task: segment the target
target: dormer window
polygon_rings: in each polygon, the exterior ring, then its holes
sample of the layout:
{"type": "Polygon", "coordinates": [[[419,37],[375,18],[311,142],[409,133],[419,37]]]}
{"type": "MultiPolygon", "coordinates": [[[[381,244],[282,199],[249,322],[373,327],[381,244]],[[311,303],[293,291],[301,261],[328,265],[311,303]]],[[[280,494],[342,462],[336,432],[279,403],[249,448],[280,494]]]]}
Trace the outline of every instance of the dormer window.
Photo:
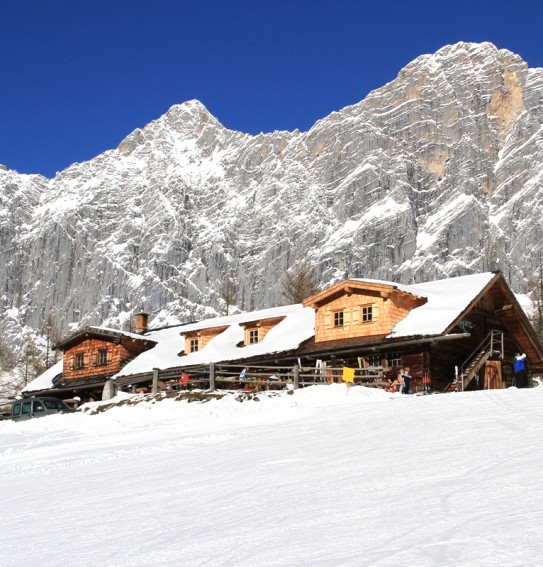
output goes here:
{"type": "Polygon", "coordinates": [[[195,338],[197,339],[190,339],[190,351],[191,353],[196,352],[199,350],[199,339],[195,338]]]}
{"type": "Polygon", "coordinates": [[[373,306],[371,305],[366,305],[361,307],[362,321],[363,322],[370,322],[374,320],[373,313],[373,306]]]}
{"type": "Polygon", "coordinates": [[[336,311],[333,313],[334,319],[333,318],[334,323],[334,327],[343,327],[344,325],[344,311],[342,310],[340,311],[336,311]]]}
{"type": "Polygon", "coordinates": [[[257,329],[251,329],[248,334],[249,340],[249,344],[254,344],[259,342],[259,330],[257,329]]]}

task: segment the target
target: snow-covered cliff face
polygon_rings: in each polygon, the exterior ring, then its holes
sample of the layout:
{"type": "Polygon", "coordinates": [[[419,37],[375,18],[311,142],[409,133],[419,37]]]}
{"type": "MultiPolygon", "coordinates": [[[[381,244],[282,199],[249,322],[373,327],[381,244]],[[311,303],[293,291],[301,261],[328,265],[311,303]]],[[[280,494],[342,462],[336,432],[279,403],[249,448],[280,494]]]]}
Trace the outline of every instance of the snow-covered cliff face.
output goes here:
{"type": "Polygon", "coordinates": [[[0,283],[4,309],[18,308],[21,322],[36,327],[52,311],[66,332],[68,324],[110,321],[135,308],[162,314],[171,313],[181,320],[205,317],[221,307],[218,291],[226,275],[236,279],[240,287],[238,306],[245,310],[275,305],[280,299],[282,274],[306,259],[316,266],[323,286],[345,277],[374,277],[405,283],[500,268],[517,292],[540,264],[539,245],[543,239],[540,217],[543,210],[543,69],[529,69],[519,56],[488,44],[458,44],[418,58],[401,71],[395,81],[369,94],[364,100],[320,120],[307,132],[277,132],[252,136],[227,130],[196,100],[172,107],[164,116],[129,135],[118,147],[86,163],[74,164],[51,180],[0,170],[0,240],[1,246],[0,283]]]}

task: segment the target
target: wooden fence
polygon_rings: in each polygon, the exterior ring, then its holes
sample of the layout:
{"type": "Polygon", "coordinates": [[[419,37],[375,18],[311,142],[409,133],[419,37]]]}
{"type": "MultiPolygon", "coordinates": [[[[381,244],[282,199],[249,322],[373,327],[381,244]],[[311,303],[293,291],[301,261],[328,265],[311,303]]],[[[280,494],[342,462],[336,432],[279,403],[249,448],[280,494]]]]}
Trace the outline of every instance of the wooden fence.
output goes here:
{"type": "MultiPolygon", "coordinates": [[[[118,386],[135,391],[146,389],[156,392],[160,390],[187,390],[194,389],[217,390],[235,390],[242,389],[255,392],[269,390],[291,390],[308,386],[343,382],[343,367],[334,368],[330,367],[268,366],[244,366],[229,364],[211,364],[183,369],[179,368],[164,370],[155,369],[152,375],[148,373],[144,375],[127,377],[117,382],[118,386]]],[[[354,368],[354,384],[383,389],[387,384],[383,367],[354,368]]]]}

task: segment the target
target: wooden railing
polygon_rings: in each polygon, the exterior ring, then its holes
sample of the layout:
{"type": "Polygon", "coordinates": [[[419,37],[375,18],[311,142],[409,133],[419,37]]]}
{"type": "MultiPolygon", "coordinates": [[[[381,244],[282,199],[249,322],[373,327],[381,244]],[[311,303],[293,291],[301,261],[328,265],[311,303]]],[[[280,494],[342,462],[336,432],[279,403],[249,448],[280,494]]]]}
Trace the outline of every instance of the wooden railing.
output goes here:
{"type": "MultiPolygon", "coordinates": [[[[237,364],[215,364],[211,364],[183,369],[177,368],[163,371],[156,369],[153,374],[148,373],[137,376],[126,377],[121,381],[117,381],[118,386],[135,391],[142,389],[148,385],[148,389],[154,392],[161,390],[177,391],[191,389],[217,389],[232,390],[243,389],[253,391],[293,389],[314,385],[343,382],[343,367],[326,367],[272,366],[241,366],[237,364]]],[[[377,388],[385,387],[387,383],[382,366],[359,368],[354,369],[354,384],[377,388]]]]}
{"type": "Polygon", "coordinates": [[[485,338],[467,358],[461,366],[458,378],[447,386],[444,391],[449,391],[451,386],[454,384],[457,391],[464,391],[475,377],[488,359],[492,357],[504,358],[504,332],[497,330],[491,330],[485,338]]]}

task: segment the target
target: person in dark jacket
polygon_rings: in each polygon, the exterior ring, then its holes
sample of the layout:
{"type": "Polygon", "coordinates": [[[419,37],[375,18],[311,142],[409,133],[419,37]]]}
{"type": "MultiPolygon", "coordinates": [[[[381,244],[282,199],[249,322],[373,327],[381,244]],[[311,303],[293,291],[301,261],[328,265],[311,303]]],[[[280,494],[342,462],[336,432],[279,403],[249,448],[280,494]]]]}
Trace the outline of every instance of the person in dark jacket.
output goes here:
{"type": "Polygon", "coordinates": [[[403,388],[402,393],[406,395],[409,394],[411,376],[409,372],[409,367],[405,367],[403,372],[402,374],[403,388]]]}
{"type": "Polygon", "coordinates": [[[514,364],[514,385],[518,388],[527,388],[527,377],[526,358],[526,354],[521,354],[517,352],[515,357],[514,364]]]}

